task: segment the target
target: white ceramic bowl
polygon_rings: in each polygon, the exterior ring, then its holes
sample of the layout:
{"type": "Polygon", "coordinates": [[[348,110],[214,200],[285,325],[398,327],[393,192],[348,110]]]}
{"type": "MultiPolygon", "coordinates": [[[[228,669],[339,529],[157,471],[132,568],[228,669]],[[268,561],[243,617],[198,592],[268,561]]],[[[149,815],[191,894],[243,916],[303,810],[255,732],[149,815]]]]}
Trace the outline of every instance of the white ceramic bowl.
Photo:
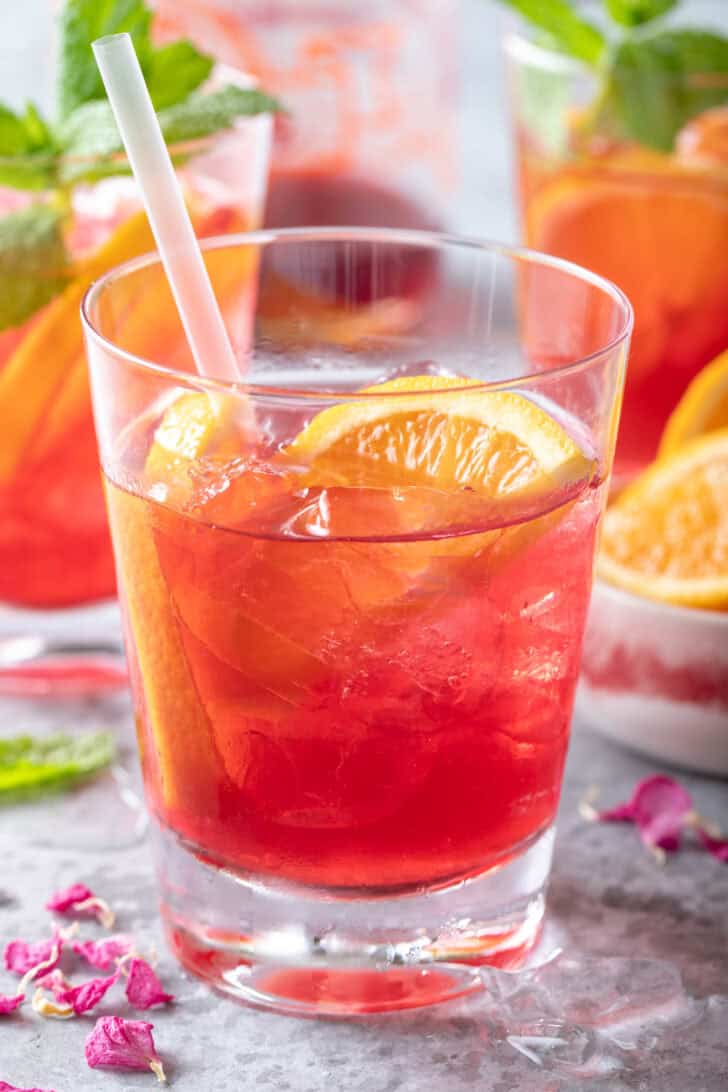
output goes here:
{"type": "Polygon", "coordinates": [[[581,719],[606,736],[657,759],[714,775],[728,775],[728,613],[695,610],[651,601],[597,581],[594,590],[585,639],[582,670],[577,699],[577,709],[581,719]]]}

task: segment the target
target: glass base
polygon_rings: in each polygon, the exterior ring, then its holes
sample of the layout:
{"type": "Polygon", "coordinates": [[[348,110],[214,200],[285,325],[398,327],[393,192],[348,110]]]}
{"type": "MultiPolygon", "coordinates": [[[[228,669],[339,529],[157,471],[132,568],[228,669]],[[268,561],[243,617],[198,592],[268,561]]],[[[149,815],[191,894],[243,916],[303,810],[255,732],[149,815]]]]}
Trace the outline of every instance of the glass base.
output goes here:
{"type": "Polygon", "coordinates": [[[128,674],[121,642],[121,630],[118,607],[114,602],[84,607],[50,611],[32,611],[5,607],[0,610],[0,695],[13,695],[25,697],[100,695],[128,688],[128,674]]]}
{"type": "Polygon", "coordinates": [[[544,831],[516,857],[485,873],[442,888],[385,896],[365,891],[348,895],[241,874],[210,865],[175,835],[154,824],[154,839],[161,895],[161,909],[169,944],[183,966],[213,987],[250,1004],[287,1014],[341,1016],[399,1010],[443,1002],[481,989],[479,966],[486,964],[512,970],[523,964],[539,938],[544,910],[544,892],[552,859],[553,828],[544,831]]]}

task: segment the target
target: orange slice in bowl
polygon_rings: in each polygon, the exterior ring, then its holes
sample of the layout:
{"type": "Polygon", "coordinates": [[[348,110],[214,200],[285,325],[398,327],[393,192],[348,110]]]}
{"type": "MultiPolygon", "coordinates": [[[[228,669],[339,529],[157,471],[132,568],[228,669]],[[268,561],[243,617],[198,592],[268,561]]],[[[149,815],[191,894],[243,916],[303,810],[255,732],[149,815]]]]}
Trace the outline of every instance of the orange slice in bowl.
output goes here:
{"type": "Polygon", "coordinates": [[[608,582],[648,598],[697,608],[721,610],[728,609],[728,428],[695,439],[650,466],[621,494],[605,516],[598,574],[608,582]]]}
{"type": "Polygon", "coordinates": [[[688,441],[698,436],[728,427],[728,349],[699,372],[687,388],[680,401],[668,420],[662,437],[658,453],[660,457],[671,454],[688,441]]]}

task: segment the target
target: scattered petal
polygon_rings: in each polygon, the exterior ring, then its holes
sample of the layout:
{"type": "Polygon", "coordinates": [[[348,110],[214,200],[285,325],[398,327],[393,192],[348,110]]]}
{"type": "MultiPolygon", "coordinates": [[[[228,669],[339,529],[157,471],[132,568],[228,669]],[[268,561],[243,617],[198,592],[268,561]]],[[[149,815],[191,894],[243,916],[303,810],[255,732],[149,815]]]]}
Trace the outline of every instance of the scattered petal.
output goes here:
{"type": "Polygon", "coordinates": [[[673,852],[678,849],[686,820],[692,809],[692,801],[688,792],[672,778],[662,775],[655,775],[639,782],[630,800],[598,814],[600,821],[628,821],[637,825],[642,841],[653,851],[673,852]]]}
{"type": "Polygon", "coordinates": [[[36,943],[28,943],[21,940],[12,941],[7,944],[4,951],[4,962],[6,969],[21,976],[49,960],[54,952],[56,953],[53,967],[57,964],[60,958],[63,942],[56,937],[36,943]]]}
{"type": "Polygon", "coordinates": [[[32,999],[32,1008],[38,1015],[60,1019],[68,1019],[74,1016],[73,1009],[71,1005],[49,1000],[41,988],[37,988],[32,999]]]}
{"type": "Polygon", "coordinates": [[[126,955],[132,950],[133,946],[132,938],[118,934],[99,941],[77,941],[72,944],[73,951],[92,966],[105,971],[114,964],[117,959],[126,955]]]}
{"type": "Polygon", "coordinates": [[[696,830],[697,835],[704,849],[719,860],[728,864],[728,839],[721,837],[714,837],[709,831],[704,828],[699,826],[696,830]]]}
{"type": "Polygon", "coordinates": [[[166,1080],[161,1060],[157,1054],[152,1035],[153,1025],[142,1021],[131,1021],[118,1017],[100,1017],[87,1039],[85,1045],[85,1057],[90,1068],[106,1067],[139,1070],[151,1069],[157,1076],[160,1082],[166,1080]]]}
{"type": "Polygon", "coordinates": [[[96,896],[86,885],[78,883],[62,891],[54,893],[46,904],[46,909],[60,913],[66,913],[72,910],[77,913],[88,911],[93,912],[102,925],[106,928],[112,928],[116,917],[106,901],[96,896]]]}
{"type": "Polygon", "coordinates": [[[17,994],[13,996],[8,996],[0,995],[0,1015],[7,1015],[15,1011],[25,1000],[25,994],[17,994]]]}
{"type": "Polygon", "coordinates": [[[44,990],[49,990],[57,1000],[60,993],[64,992],[72,986],[60,969],[56,968],[50,972],[35,979],[35,986],[44,990]]]}
{"type": "Polygon", "coordinates": [[[62,1003],[71,1005],[74,1015],[81,1015],[95,1007],[103,998],[112,985],[118,980],[119,974],[118,971],[111,975],[92,979],[78,986],[70,988],[57,995],[57,1000],[62,1003]]]}
{"type": "Polygon", "coordinates": [[[18,987],[18,993],[25,993],[31,982],[53,970],[57,965],[61,956],[63,941],[58,937],[56,937],[47,959],[37,965],[30,967],[21,980],[18,987]]]}
{"type": "Polygon", "coordinates": [[[126,998],[132,1006],[141,1010],[145,1010],[159,1004],[164,1004],[174,1001],[174,996],[164,991],[161,982],[152,968],[145,960],[138,958],[133,958],[129,964],[126,988],[126,998]]]}
{"type": "Polygon", "coordinates": [[[0,1092],[52,1092],[52,1090],[42,1090],[37,1088],[29,1089],[21,1089],[2,1080],[0,1080],[0,1092]]]}

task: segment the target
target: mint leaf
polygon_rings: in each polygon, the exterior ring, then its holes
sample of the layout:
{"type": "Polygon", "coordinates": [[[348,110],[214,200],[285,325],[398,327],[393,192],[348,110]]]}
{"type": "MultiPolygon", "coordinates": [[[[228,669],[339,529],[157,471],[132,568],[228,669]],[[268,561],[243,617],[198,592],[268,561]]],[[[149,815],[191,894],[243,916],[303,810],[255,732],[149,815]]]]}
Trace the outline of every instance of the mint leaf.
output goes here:
{"type": "Polygon", "coordinates": [[[191,42],[183,39],[168,44],[152,51],[145,74],[149,92],[156,110],[162,109],[184,100],[189,94],[197,89],[209,76],[213,66],[212,58],[199,52],[191,42]]]}
{"type": "Polygon", "coordinates": [[[59,117],[65,120],[80,104],[105,97],[102,81],[91,48],[91,42],[105,35],[126,32],[131,34],[142,68],[146,66],[150,52],[150,30],[152,13],[143,0],[66,0],[60,18],[60,45],[57,84],[57,97],[59,117]]]}
{"type": "Polygon", "coordinates": [[[75,109],[72,113],[58,128],[58,138],[64,152],[58,164],[58,179],[63,186],[81,181],[92,182],[111,175],[129,174],[130,170],[112,111],[108,101],[86,102],[75,109]]]}
{"type": "MultiPolygon", "coordinates": [[[[130,170],[112,111],[107,101],[88,102],[76,109],[59,128],[58,134],[64,152],[57,169],[60,183],[67,185],[81,180],[92,181],[111,175],[128,174],[130,170]]],[[[276,100],[260,91],[229,85],[213,92],[194,92],[183,102],[157,112],[166,141],[169,145],[195,140],[215,133],[232,125],[236,118],[281,109],[276,100]]]]}
{"type": "Polygon", "coordinates": [[[42,738],[23,736],[0,740],[0,804],[7,804],[46,792],[62,790],[108,766],[114,758],[115,748],[112,734],[107,731],[76,736],[60,734],[42,738]]]}
{"type": "Polygon", "coordinates": [[[63,216],[55,209],[44,204],[33,204],[0,218],[0,330],[18,326],[63,289],[69,278],[69,264],[61,229],[63,216]]]}
{"type": "Polygon", "coordinates": [[[690,119],[708,109],[728,102],[728,39],[704,30],[673,30],[623,40],[613,51],[607,78],[606,106],[617,116],[625,136],[662,151],[671,152],[678,133],[690,119]],[[720,80],[711,80],[710,76],[720,76],[720,80]]]}
{"type": "Polygon", "coordinates": [[[55,144],[50,130],[33,105],[29,104],[21,116],[0,103],[0,185],[23,189],[44,189],[54,184],[54,168],[55,144]]]}
{"type": "Polygon", "coordinates": [[[158,116],[167,144],[175,144],[200,138],[230,127],[237,118],[267,112],[278,112],[281,108],[277,100],[257,89],[246,89],[233,85],[228,85],[209,93],[194,92],[185,101],[160,111],[158,116]]]}
{"type": "Polygon", "coordinates": [[[608,13],[614,21],[626,26],[632,27],[642,25],[665,14],[677,6],[678,0],[605,0],[605,5],[608,13]]]}
{"type": "Polygon", "coordinates": [[[517,12],[531,23],[547,33],[554,47],[565,53],[595,67],[599,63],[605,51],[606,43],[603,35],[597,28],[579,15],[568,0],[503,0],[506,5],[517,12]]]}

